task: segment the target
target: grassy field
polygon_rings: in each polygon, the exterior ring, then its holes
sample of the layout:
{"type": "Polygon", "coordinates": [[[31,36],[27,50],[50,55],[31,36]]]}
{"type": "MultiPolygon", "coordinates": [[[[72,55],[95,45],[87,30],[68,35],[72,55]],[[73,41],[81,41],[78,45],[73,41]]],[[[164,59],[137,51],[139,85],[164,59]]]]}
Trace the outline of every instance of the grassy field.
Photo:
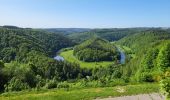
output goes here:
{"type": "Polygon", "coordinates": [[[73,50],[67,50],[69,51],[64,51],[60,53],[60,56],[64,57],[65,60],[69,62],[75,62],[79,64],[80,64],[81,67],[86,68],[93,68],[101,66],[106,67],[109,65],[115,63],[113,61],[109,61],[97,62],[84,62],[79,60],[73,56],[73,50]]]}
{"type": "Polygon", "coordinates": [[[130,95],[141,94],[146,93],[159,92],[159,88],[158,84],[139,84],[141,85],[136,85],[118,86],[113,87],[93,88],[83,88],[78,89],[75,88],[67,90],[63,89],[55,89],[49,90],[31,91],[13,92],[9,93],[5,93],[0,95],[0,100],[91,100],[97,98],[104,98],[110,96],[114,97],[119,96],[130,95]]]}

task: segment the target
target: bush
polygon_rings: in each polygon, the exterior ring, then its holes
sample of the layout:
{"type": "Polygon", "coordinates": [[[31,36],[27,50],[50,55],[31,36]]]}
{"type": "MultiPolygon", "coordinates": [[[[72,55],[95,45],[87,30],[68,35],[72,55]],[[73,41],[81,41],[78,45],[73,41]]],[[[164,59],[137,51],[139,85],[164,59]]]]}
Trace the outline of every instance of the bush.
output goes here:
{"type": "Polygon", "coordinates": [[[65,81],[60,83],[57,85],[57,88],[67,88],[67,90],[70,86],[68,85],[70,84],[65,81]]]}
{"type": "Polygon", "coordinates": [[[50,89],[58,87],[57,86],[57,82],[54,80],[48,80],[50,81],[46,83],[45,88],[50,89]]]}
{"type": "Polygon", "coordinates": [[[138,81],[147,82],[154,82],[154,80],[152,74],[148,72],[145,72],[141,73],[141,75],[137,78],[139,78],[138,81]]]}
{"type": "Polygon", "coordinates": [[[6,72],[5,74],[3,70],[4,68],[5,67],[3,62],[0,60],[0,91],[3,91],[4,90],[4,86],[7,81],[6,74],[5,76],[6,72]]]}
{"type": "Polygon", "coordinates": [[[165,79],[161,80],[160,85],[162,93],[168,98],[166,99],[170,99],[170,77],[166,77],[165,79]]]}
{"type": "Polygon", "coordinates": [[[38,90],[45,85],[45,80],[39,75],[37,75],[36,78],[36,89],[38,90]]]}
{"type": "Polygon", "coordinates": [[[5,85],[5,91],[8,91],[6,92],[11,91],[19,91],[24,90],[29,88],[29,86],[25,83],[24,83],[19,79],[15,77],[14,77],[8,82],[9,83],[5,85]]]}

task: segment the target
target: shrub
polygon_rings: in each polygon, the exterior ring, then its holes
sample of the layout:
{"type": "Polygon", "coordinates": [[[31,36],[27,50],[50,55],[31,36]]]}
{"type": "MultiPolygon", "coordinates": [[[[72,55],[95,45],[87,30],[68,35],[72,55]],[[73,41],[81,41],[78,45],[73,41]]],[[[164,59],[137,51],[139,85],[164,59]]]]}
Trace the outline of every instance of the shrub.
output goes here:
{"type": "Polygon", "coordinates": [[[165,79],[161,80],[160,85],[162,93],[168,98],[166,99],[170,99],[170,77],[166,77],[165,79]]]}
{"type": "Polygon", "coordinates": [[[5,91],[19,91],[24,90],[29,88],[29,86],[25,83],[24,83],[19,79],[15,77],[14,77],[8,82],[9,83],[5,85],[5,91]]]}
{"type": "Polygon", "coordinates": [[[38,90],[45,85],[45,80],[43,79],[42,78],[40,75],[37,75],[36,78],[36,89],[38,90]]]}
{"type": "Polygon", "coordinates": [[[70,84],[65,81],[60,83],[57,85],[57,88],[67,88],[67,90],[70,86],[68,85],[70,84]]]}
{"type": "Polygon", "coordinates": [[[142,72],[144,73],[140,73],[142,74],[138,76],[140,77],[137,78],[139,78],[138,81],[147,82],[154,82],[154,80],[152,74],[153,73],[146,72],[142,72]]]}
{"type": "Polygon", "coordinates": [[[4,85],[7,81],[7,79],[5,75],[6,73],[5,74],[3,70],[4,68],[5,67],[3,62],[0,60],[0,91],[3,91],[4,89],[4,85]]]}
{"type": "Polygon", "coordinates": [[[46,83],[45,88],[50,89],[58,87],[57,86],[57,82],[54,80],[48,80],[50,81],[46,83]]]}

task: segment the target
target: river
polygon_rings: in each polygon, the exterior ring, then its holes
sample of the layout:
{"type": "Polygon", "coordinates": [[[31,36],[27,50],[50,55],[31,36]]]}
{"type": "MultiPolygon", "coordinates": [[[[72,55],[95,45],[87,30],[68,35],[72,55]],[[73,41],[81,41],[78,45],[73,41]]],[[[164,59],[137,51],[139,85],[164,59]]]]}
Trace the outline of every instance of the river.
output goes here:
{"type": "MultiPolygon", "coordinates": [[[[117,48],[120,53],[120,62],[121,64],[125,64],[125,54],[118,46],[117,48]]],[[[60,61],[64,61],[64,58],[61,56],[58,55],[54,57],[54,59],[60,61]]]]}
{"type": "Polygon", "coordinates": [[[125,57],[126,59],[125,54],[119,47],[117,47],[119,52],[120,52],[120,62],[121,64],[125,64],[125,57]]]}
{"type": "Polygon", "coordinates": [[[54,59],[60,61],[64,61],[64,58],[61,56],[58,55],[54,57],[54,59]]]}

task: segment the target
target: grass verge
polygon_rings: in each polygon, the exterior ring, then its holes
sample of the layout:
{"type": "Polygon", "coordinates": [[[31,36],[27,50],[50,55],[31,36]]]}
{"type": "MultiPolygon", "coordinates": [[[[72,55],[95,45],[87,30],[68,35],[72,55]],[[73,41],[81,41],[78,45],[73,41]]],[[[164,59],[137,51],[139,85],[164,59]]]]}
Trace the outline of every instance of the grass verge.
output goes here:
{"type": "Polygon", "coordinates": [[[159,92],[159,88],[158,84],[141,84],[139,85],[135,85],[119,86],[111,87],[87,88],[73,88],[68,90],[64,89],[55,89],[49,90],[31,91],[13,92],[9,93],[5,93],[0,95],[0,100],[83,100],[91,100],[97,98],[102,98],[110,96],[115,97],[119,96],[132,95],[141,94],[146,93],[159,92]]]}

